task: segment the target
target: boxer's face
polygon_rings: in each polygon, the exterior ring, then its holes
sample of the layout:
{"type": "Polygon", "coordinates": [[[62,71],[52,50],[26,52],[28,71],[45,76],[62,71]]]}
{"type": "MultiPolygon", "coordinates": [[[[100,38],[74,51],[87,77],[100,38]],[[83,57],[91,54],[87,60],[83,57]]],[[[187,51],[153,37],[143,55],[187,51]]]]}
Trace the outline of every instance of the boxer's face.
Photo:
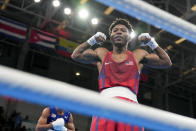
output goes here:
{"type": "Polygon", "coordinates": [[[113,46],[119,47],[126,46],[130,39],[130,37],[129,33],[130,33],[127,27],[121,24],[119,24],[115,26],[112,30],[112,31],[110,35],[110,38],[111,42],[115,45],[113,46]]]}

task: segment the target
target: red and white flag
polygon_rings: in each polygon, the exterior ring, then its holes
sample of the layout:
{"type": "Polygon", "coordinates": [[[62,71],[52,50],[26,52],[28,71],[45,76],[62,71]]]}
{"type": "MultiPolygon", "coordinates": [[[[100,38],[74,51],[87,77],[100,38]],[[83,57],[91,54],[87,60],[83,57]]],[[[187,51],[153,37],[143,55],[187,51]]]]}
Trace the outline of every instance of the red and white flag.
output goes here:
{"type": "Polygon", "coordinates": [[[0,35],[6,37],[10,39],[17,40],[24,40],[26,39],[27,27],[27,26],[23,24],[9,19],[1,16],[0,19],[0,35]]]}

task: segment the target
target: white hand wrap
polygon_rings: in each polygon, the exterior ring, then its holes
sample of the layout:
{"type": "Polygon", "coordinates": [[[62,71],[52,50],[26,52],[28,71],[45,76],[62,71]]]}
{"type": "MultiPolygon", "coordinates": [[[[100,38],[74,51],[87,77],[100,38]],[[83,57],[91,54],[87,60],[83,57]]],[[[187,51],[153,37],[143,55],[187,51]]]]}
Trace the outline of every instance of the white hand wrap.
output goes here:
{"type": "Polygon", "coordinates": [[[67,128],[63,126],[61,131],[67,131],[67,128]]]}
{"type": "Polygon", "coordinates": [[[62,126],[63,128],[65,123],[63,118],[58,118],[56,121],[52,122],[53,127],[56,131],[57,130],[61,131],[62,130],[62,126]]]}
{"type": "Polygon", "coordinates": [[[100,42],[96,41],[96,38],[101,37],[105,40],[106,40],[106,35],[104,33],[98,32],[97,33],[87,40],[87,43],[92,46],[97,43],[98,44],[100,45],[102,42],[100,42]]]}
{"type": "Polygon", "coordinates": [[[141,39],[141,37],[145,37],[150,40],[148,43],[146,43],[142,42],[141,45],[142,46],[146,46],[147,45],[148,46],[153,50],[157,48],[159,46],[156,41],[152,38],[151,37],[149,34],[150,33],[141,33],[143,34],[139,35],[138,39],[142,40],[141,39]]]}

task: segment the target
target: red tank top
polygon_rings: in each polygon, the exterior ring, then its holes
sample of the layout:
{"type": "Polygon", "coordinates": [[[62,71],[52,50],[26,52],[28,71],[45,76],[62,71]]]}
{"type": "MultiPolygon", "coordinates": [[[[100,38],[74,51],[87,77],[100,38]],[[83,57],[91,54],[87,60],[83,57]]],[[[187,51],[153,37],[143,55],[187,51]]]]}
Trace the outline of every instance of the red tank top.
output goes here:
{"type": "Polygon", "coordinates": [[[117,86],[121,86],[129,88],[133,92],[137,95],[139,84],[139,74],[137,64],[135,59],[133,55],[130,51],[127,51],[127,58],[123,61],[119,63],[114,61],[112,58],[112,52],[107,52],[104,58],[99,76],[99,90],[101,91],[107,88],[111,88],[117,86]]]}

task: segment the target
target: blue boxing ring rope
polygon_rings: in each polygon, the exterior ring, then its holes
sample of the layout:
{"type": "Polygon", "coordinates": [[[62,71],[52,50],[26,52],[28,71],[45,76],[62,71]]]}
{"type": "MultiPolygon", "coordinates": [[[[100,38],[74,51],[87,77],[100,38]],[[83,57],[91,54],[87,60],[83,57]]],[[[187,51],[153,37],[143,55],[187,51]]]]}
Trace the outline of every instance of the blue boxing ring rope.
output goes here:
{"type": "Polygon", "coordinates": [[[128,102],[112,98],[107,98],[99,95],[99,93],[85,89],[80,88],[69,84],[46,78],[15,70],[13,69],[2,66],[0,66],[0,95],[6,95],[33,103],[50,106],[56,106],[60,108],[72,111],[78,113],[90,116],[99,116],[114,120],[146,127],[146,128],[153,129],[157,131],[196,131],[196,120],[190,118],[160,110],[142,105],[138,104],[128,103],[128,102]]]}

